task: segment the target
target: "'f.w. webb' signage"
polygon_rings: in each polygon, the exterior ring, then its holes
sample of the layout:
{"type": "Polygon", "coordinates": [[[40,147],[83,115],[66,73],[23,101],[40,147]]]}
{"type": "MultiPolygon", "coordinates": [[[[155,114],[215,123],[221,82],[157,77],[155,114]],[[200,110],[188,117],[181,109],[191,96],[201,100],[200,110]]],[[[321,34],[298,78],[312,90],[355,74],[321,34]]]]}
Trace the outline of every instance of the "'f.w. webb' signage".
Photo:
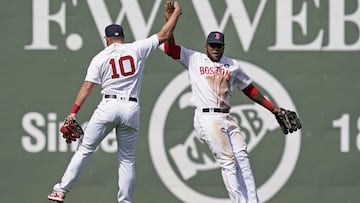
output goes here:
{"type": "MultiPolygon", "coordinates": [[[[238,36],[244,51],[248,51],[251,47],[260,22],[264,13],[268,9],[274,9],[275,17],[273,26],[275,27],[275,43],[267,48],[268,50],[279,51],[351,51],[360,50],[360,39],[359,35],[360,25],[360,0],[321,0],[304,1],[300,3],[296,0],[276,0],[272,1],[264,0],[260,0],[254,13],[249,14],[245,3],[241,0],[226,0],[222,1],[200,0],[192,0],[192,4],[205,35],[212,30],[218,30],[223,31],[229,22],[233,22],[238,36]],[[309,27],[310,21],[309,16],[317,16],[318,13],[324,13],[328,13],[325,20],[326,24],[317,27],[312,24],[309,27]],[[224,4],[226,9],[219,21],[215,16],[216,11],[214,4],[224,4]],[[305,41],[307,43],[297,43],[293,36],[306,36],[310,33],[317,33],[305,41]],[[349,10],[345,7],[350,3],[358,8],[349,10]],[[270,3],[275,3],[275,7],[266,7],[270,3]],[[346,29],[348,25],[353,29],[346,29]],[[354,32],[354,26],[357,33],[347,33],[354,32]],[[345,37],[352,36],[350,40],[345,37]]],[[[75,51],[82,47],[82,33],[72,33],[67,29],[67,15],[66,8],[79,6],[77,0],[62,2],[56,12],[50,12],[50,0],[33,0],[33,10],[32,15],[33,27],[31,43],[23,47],[27,50],[55,50],[59,47],[50,41],[50,23],[56,23],[60,28],[62,34],[67,37],[66,42],[68,48],[75,51]]],[[[100,37],[103,37],[103,30],[105,26],[111,23],[117,23],[122,24],[125,16],[135,39],[141,39],[147,37],[153,25],[158,12],[162,12],[162,0],[154,0],[151,10],[150,15],[144,16],[140,0],[119,0],[120,8],[116,19],[112,19],[110,14],[105,0],[86,0],[100,37]]]]}

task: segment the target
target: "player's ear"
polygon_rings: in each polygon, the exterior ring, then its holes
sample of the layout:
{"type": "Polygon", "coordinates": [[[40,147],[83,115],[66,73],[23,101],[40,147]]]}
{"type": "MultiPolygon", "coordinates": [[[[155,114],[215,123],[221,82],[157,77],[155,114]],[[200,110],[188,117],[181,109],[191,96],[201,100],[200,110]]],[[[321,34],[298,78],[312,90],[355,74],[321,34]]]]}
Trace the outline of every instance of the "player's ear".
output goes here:
{"type": "Polygon", "coordinates": [[[109,42],[110,44],[109,39],[110,38],[105,37],[105,41],[107,46],[109,46],[109,42]]]}

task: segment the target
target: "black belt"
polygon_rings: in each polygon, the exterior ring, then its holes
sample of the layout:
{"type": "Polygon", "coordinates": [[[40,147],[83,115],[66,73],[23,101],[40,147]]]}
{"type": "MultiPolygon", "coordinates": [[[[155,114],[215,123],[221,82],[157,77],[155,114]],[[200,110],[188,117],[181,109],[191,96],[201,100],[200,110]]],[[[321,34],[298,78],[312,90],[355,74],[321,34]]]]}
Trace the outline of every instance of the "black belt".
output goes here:
{"type": "MultiPolygon", "coordinates": [[[[111,98],[116,99],[117,97],[117,95],[104,95],[104,98],[111,98]]],[[[130,101],[137,102],[137,98],[133,97],[129,97],[128,100],[130,101]]],[[[119,99],[124,100],[126,100],[126,97],[119,97],[119,99]]]]}
{"type": "Polygon", "coordinates": [[[229,113],[230,111],[230,109],[228,108],[224,109],[220,108],[204,108],[203,107],[202,112],[209,112],[224,113],[229,113]]]}

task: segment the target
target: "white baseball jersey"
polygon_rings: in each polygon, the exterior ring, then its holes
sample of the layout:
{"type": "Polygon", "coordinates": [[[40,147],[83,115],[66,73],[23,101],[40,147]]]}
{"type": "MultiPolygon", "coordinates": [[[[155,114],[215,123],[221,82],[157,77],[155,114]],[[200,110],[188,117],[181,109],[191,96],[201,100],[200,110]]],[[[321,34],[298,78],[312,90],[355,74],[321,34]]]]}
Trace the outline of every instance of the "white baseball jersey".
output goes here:
{"type": "Polygon", "coordinates": [[[233,93],[233,87],[237,87],[240,91],[247,87],[252,81],[235,60],[224,56],[222,56],[219,62],[213,62],[207,55],[184,47],[171,44],[164,44],[164,51],[170,56],[178,61],[188,69],[188,75],[192,90],[191,104],[197,108],[194,115],[194,127],[196,131],[196,137],[202,142],[207,144],[220,165],[222,177],[232,203],[259,203],[257,195],[256,186],[251,167],[247,150],[246,137],[241,131],[236,119],[231,114],[227,113],[204,111],[207,108],[231,108],[230,99],[233,93]]]}
{"type": "Polygon", "coordinates": [[[134,97],[139,99],[141,89],[142,75],[146,61],[151,52],[159,46],[159,40],[156,33],[149,38],[136,41],[132,43],[124,43],[126,44],[115,43],[107,47],[95,56],[92,60],[88,68],[87,74],[84,81],[89,81],[101,85],[101,94],[119,95],[123,95],[126,97],[134,97]]]}
{"type": "Polygon", "coordinates": [[[85,133],[80,142],[77,150],[73,156],[60,182],[54,186],[53,191],[65,193],[71,190],[88,161],[91,154],[106,136],[115,128],[118,151],[118,184],[119,188],[118,197],[118,202],[128,203],[132,201],[132,195],[135,185],[135,158],[136,144],[139,131],[140,116],[139,99],[141,87],[142,74],[146,60],[150,53],[159,46],[159,40],[156,34],[151,37],[131,43],[123,44],[116,43],[108,46],[94,57],[89,65],[85,81],[89,81],[101,85],[101,94],[114,96],[116,97],[103,97],[91,117],[85,130],[85,133]]]}
{"type": "Polygon", "coordinates": [[[212,62],[207,55],[181,46],[179,62],[185,66],[188,70],[189,80],[192,85],[192,90],[193,94],[191,100],[191,104],[196,107],[203,108],[230,108],[230,99],[233,93],[233,88],[234,86],[241,90],[248,86],[253,80],[245,73],[236,60],[223,56],[219,62],[212,62]]]}

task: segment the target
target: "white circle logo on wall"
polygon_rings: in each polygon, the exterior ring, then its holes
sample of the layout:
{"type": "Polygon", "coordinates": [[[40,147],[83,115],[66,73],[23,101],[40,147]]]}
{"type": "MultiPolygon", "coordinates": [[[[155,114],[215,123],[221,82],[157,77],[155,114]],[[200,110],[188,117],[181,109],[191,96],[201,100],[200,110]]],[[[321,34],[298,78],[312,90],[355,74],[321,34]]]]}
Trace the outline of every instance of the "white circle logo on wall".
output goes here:
{"type": "MultiPolygon", "coordinates": [[[[187,137],[185,143],[180,143],[170,149],[166,149],[165,136],[166,121],[169,113],[174,104],[179,98],[179,108],[182,109],[189,106],[191,93],[182,94],[189,86],[187,72],[185,71],[174,78],[162,92],[157,101],[152,112],[149,124],[149,147],[153,163],[157,173],[166,187],[179,199],[188,203],[194,202],[219,203],[230,203],[229,198],[212,196],[198,191],[191,187],[181,179],[187,180],[194,176],[199,172],[206,170],[217,168],[217,163],[203,157],[203,164],[193,163],[189,157],[189,147],[193,151],[196,146],[193,142],[194,134],[194,130],[187,137]],[[170,163],[174,163],[182,179],[178,176],[170,163]],[[172,158],[172,162],[169,160],[168,153],[172,158]]],[[[258,193],[259,197],[262,202],[270,200],[285,184],[290,177],[296,165],[300,153],[301,137],[301,131],[298,131],[290,135],[284,137],[284,146],[280,160],[275,169],[262,185],[258,186],[258,193]]],[[[273,99],[279,106],[297,111],[286,89],[271,75],[262,69],[252,64],[242,61],[238,61],[245,71],[260,86],[268,93],[272,96],[273,99]]],[[[251,151],[261,140],[268,131],[273,131],[279,127],[273,115],[263,108],[256,104],[252,105],[241,105],[232,107],[230,112],[236,114],[242,118],[242,127],[249,127],[242,113],[243,109],[254,109],[262,120],[262,129],[255,133],[250,131],[249,136],[248,150],[251,151]]],[[[170,137],[173,135],[166,135],[170,137]]]]}

